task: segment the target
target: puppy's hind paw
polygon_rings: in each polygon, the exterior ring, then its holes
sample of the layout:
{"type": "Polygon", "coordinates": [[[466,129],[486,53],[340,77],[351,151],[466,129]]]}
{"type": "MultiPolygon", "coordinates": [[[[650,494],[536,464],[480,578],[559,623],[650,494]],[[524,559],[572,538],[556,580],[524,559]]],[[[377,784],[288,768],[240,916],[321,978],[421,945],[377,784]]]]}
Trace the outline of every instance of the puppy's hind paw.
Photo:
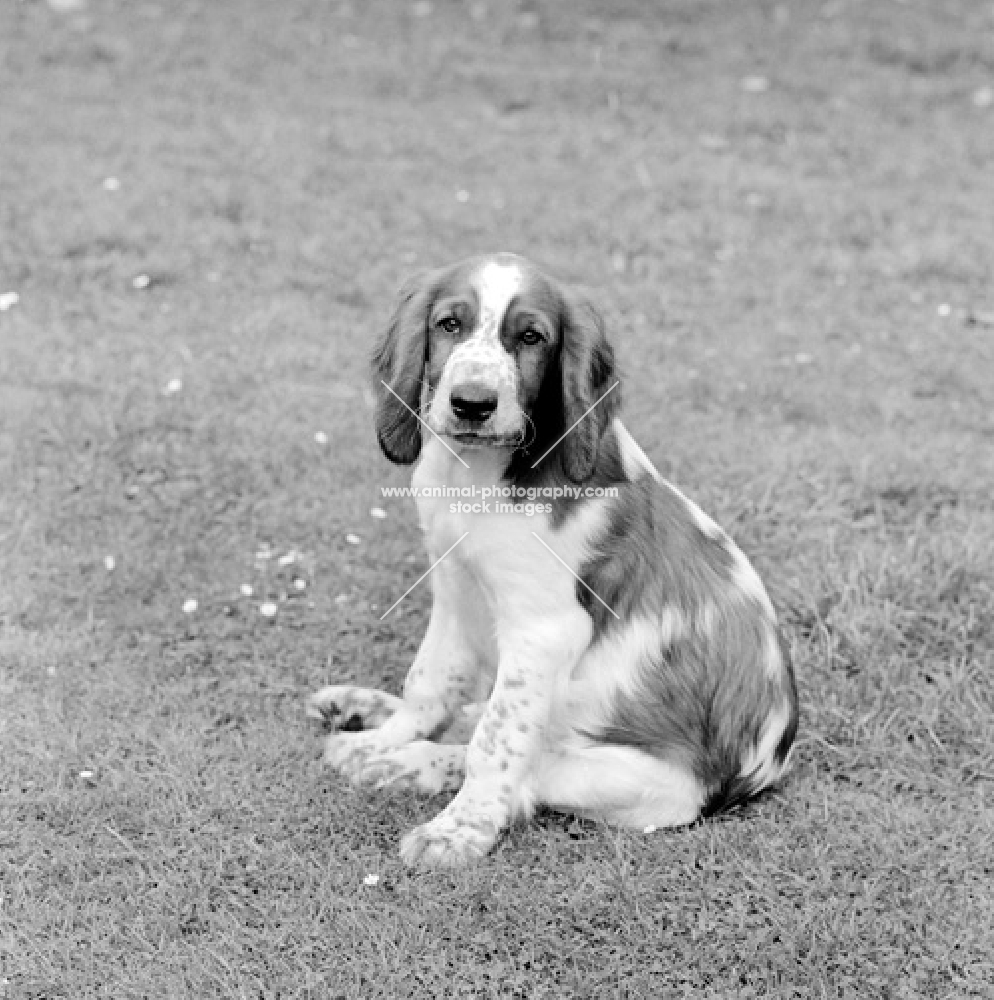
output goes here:
{"type": "Polygon", "coordinates": [[[383,749],[379,744],[375,733],[346,732],[341,734],[333,733],[326,738],[323,757],[326,763],[354,783],[362,784],[362,774],[369,759],[383,749]]]}
{"type": "Polygon", "coordinates": [[[419,740],[405,746],[373,755],[365,762],[361,777],[364,783],[373,783],[377,789],[400,790],[414,790],[424,794],[435,795],[445,791],[454,791],[459,789],[463,783],[466,747],[456,745],[440,745],[424,740],[419,740]]]}
{"type": "Polygon", "coordinates": [[[328,685],[309,697],[307,704],[307,716],[321,722],[331,731],[354,732],[377,728],[390,718],[402,703],[401,699],[380,690],[344,685],[328,685]]]}

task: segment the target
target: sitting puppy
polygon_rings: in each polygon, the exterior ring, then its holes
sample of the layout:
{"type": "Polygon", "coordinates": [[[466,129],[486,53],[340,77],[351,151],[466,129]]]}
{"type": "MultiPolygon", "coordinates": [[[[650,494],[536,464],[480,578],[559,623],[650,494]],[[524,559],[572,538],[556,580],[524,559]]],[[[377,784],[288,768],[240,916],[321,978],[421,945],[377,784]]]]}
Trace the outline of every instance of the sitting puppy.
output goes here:
{"type": "Polygon", "coordinates": [[[542,805],[631,827],[676,827],[741,802],[781,776],[797,729],[798,705],[793,671],[767,593],[750,563],[719,526],[659,475],[615,415],[620,400],[612,350],[595,311],[523,258],[497,253],[416,277],[407,286],[372,361],[378,382],[377,431],[382,450],[394,463],[417,463],[412,479],[429,554],[434,600],[427,632],[404,685],[403,697],[352,686],[328,686],[312,697],[309,711],[337,729],[328,739],[326,760],[354,782],[412,786],[429,793],[459,789],[441,814],[403,837],[400,854],[408,864],[459,866],[485,855],[512,820],[542,805]]]}

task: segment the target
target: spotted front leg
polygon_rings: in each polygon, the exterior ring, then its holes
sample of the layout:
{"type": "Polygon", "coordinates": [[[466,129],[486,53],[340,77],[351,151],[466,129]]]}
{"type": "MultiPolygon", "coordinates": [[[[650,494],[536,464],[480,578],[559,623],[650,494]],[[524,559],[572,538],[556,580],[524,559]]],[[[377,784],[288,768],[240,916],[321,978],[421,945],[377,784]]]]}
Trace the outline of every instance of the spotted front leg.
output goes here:
{"type": "Polygon", "coordinates": [[[438,817],[409,833],[402,842],[401,855],[406,863],[442,867],[462,866],[487,854],[515,815],[528,812],[533,804],[529,799],[529,768],[539,754],[558,678],[568,675],[589,636],[589,620],[585,617],[543,621],[540,627],[514,635],[499,666],[495,688],[466,752],[466,776],[461,791],[438,817]]]}

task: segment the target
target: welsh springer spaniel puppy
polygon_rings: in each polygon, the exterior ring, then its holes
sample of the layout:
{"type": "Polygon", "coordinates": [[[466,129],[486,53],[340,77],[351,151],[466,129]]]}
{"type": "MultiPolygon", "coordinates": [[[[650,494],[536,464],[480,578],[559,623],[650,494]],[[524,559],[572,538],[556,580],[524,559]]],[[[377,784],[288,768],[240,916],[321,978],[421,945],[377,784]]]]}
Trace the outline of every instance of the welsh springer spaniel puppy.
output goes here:
{"type": "Polygon", "coordinates": [[[726,533],[677,489],[662,479],[616,415],[620,395],[611,348],[596,310],[518,255],[498,254],[459,263],[409,280],[372,360],[378,385],[377,430],[381,448],[393,463],[415,464],[413,483],[429,556],[433,604],[427,631],[400,696],[354,686],[328,686],[311,697],[309,712],[332,726],[325,758],[352,782],[458,792],[438,816],[404,836],[400,853],[407,864],[459,866],[486,855],[510,822],[542,805],[635,828],[681,826],[745,800],[780,778],[799,723],[795,679],[770,599],[752,566],[726,533]]]}

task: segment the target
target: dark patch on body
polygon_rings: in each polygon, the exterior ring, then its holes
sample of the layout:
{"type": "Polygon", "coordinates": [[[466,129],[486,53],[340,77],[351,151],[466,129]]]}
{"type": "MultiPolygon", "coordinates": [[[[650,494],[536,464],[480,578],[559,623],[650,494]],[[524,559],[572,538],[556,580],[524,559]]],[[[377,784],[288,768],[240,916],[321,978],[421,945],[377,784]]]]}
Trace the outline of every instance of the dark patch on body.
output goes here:
{"type": "MultiPolygon", "coordinates": [[[[561,457],[557,448],[534,469],[527,465],[517,468],[517,478],[513,474],[516,468],[514,459],[505,477],[506,482],[521,489],[535,489],[535,502],[550,504],[549,522],[551,529],[557,530],[586,504],[599,502],[596,497],[574,496],[573,492],[579,484],[581,490],[617,487],[622,494],[626,485],[632,485],[627,478],[618,440],[611,427],[601,436],[596,463],[590,476],[581,484],[574,483],[564,471],[561,457]],[[556,497],[542,493],[543,489],[552,491],[569,486],[571,495],[556,497]]],[[[615,390],[600,406],[604,406],[621,390],[615,390]]],[[[542,450],[534,449],[539,456],[542,450]]],[[[619,501],[609,500],[612,504],[619,501]]]]}
{"type": "Polygon", "coordinates": [[[593,620],[595,638],[606,630],[620,627],[635,614],[657,615],[666,607],[674,608],[690,618],[711,601],[720,601],[729,588],[735,559],[722,538],[713,538],[700,529],[685,500],[671,487],[647,475],[633,481],[612,482],[619,488],[619,497],[610,500],[610,521],[594,545],[595,554],[580,568],[577,599],[593,620]],[[621,619],[621,623],[590,592],[597,594],[621,619]]]}
{"type": "Polygon", "coordinates": [[[605,727],[589,735],[601,742],[635,747],[657,758],[678,763],[692,772],[705,790],[704,816],[740,803],[758,790],[748,776],[740,776],[743,757],[757,745],[772,714],[789,705],[789,720],[773,756],[779,764],[785,759],[796,733],[798,712],[796,691],[789,658],[774,678],[767,674],[765,658],[773,625],[748,604],[727,603],[715,613],[712,634],[705,636],[695,629],[658,649],[642,666],[636,694],[617,698],[605,727]]]}
{"type": "MultiPolygon", "coordinates": [[[[778,763],[784,762],[797,730],[798,698],[787,645],[763,607],[732,584],[735,558],[724,537],[703,531],[685,499],[671,487],[647,475],[633,481],[614,482],[621,494],[610,502],[611,519],[594,544],[594,555],[582,566],[575,594],[594,622],[594,642],[628,627],[632,619],[647,618],[660,623],[665,610],[677,616],[672,639],[660,634],[659,648],[642,666],[635,695],[618,696],[607,725],[593,737],[607,743],[636,747],[658,758],[678,762],[692,771],[706,790],[705,815],[747,799],[756,789],[747,777],[739,779],[743,754],[756,746],[773,710],[789,705],[788,723],[773,756],[778,763]],[[782,666],[771,678],[766,661],[772,647],[779,650],[782,666]],[[591,594],[588,587],[620,617],[620,621],[591,594]]],[[[616,461],[608,446],[604,474],[617,476],[616,461]]]]}

